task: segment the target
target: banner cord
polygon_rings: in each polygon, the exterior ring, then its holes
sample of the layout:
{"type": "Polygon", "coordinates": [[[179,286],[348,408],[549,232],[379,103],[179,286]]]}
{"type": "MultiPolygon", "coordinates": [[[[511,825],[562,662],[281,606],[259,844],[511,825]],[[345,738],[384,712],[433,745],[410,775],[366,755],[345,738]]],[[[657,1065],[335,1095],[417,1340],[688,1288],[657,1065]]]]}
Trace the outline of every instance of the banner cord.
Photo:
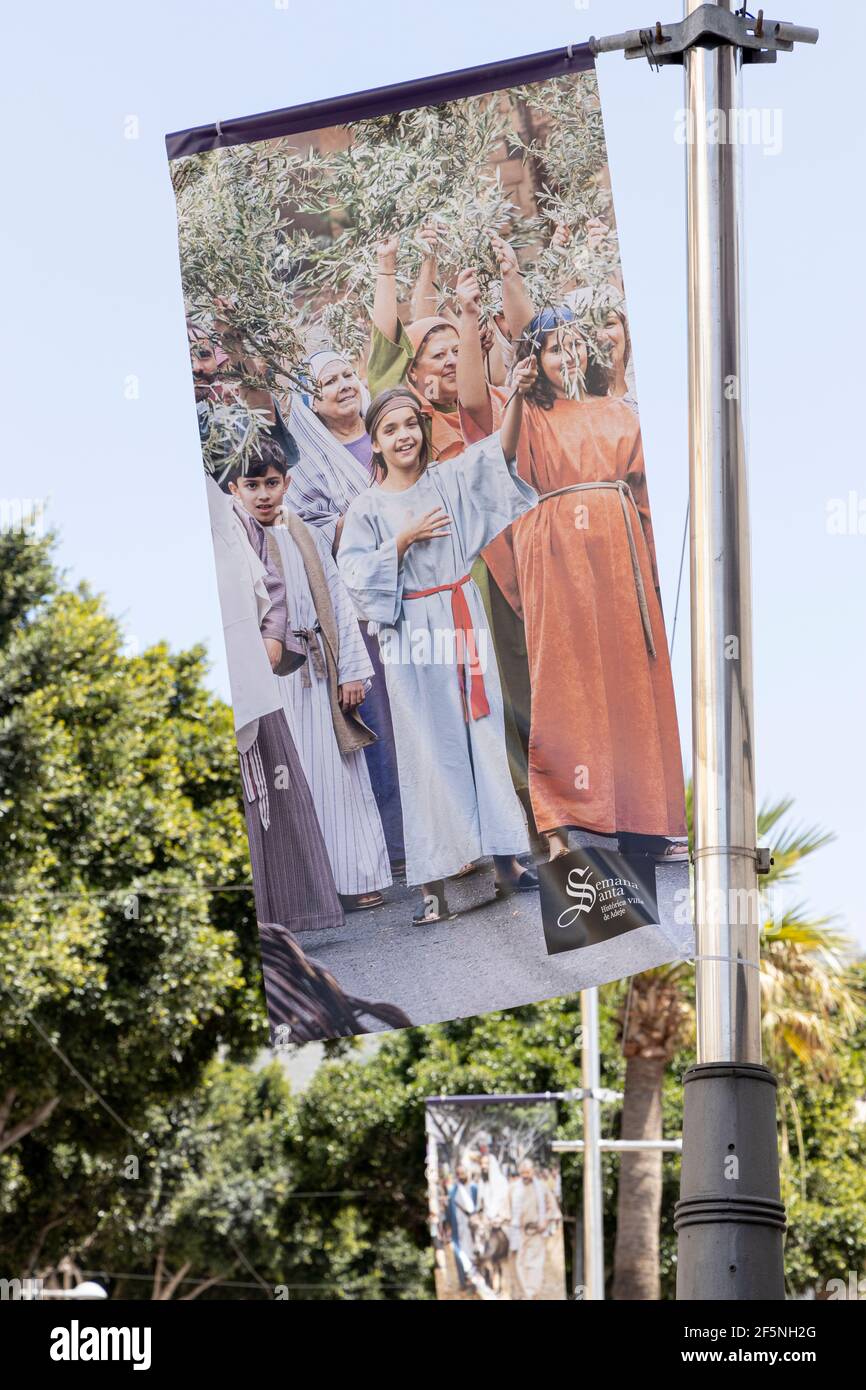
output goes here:
{"type": "Polygon", "coordinates": [[[686,509],[681,547],[681,552],[675,606],[669,652],[669,656],[672,660],[674,647],[681,593],[685,553],[689,526],[690,508],[690,499],[688,500],[686,509]]]}

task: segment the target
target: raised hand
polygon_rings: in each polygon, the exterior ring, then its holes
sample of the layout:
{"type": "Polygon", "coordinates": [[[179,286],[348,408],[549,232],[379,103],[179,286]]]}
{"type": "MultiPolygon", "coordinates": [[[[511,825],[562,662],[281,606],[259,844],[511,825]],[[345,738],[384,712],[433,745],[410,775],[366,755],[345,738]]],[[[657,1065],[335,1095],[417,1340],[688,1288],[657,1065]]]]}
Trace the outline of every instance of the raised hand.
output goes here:
{"type": "Polygon", "coordinates": [[[475,270],[467,267],[459,272],[455,287],[455,293],[460,306],[461,313],[477,318],[481,315],[481,293],[475,270]]]}
{"type": "Polygon", "coordinates": [[[602,218],[590,218],[585,225],[587,244],[591,251],[596,250],[601,242],[609,235],[610,229],[607,223],[602,218]]]}
{"type": "Polygon", "coordinates": [[[378,270],[384,273],[394,273],[396,269],[396,260],[399,247],[400,239],[398,234],[392,234],[378,242],[376,246],[377,264],[378,270]]]}
{"type": "Polygon", "coordinates": [[[517,362],[512,372],[512,382],[514,390],[521,396],[526,396],[537,380],[538,370],[536,358],[534,354],[517,362]]]}
{"type": "Polygon", "coordinates": [[[416,235],[416,243],[422,251],[425,260],[435,260],[437,256],[439,236],[435,223],[427,223],[420,228],[416,235]]]}
{"type": "Polygon", "coordinates": [[[490,241],[499,266],[500,273],[503,279],[520,275],[520,269],[518,259],[513,247],[496,232],[490,234],[490,241]]]}

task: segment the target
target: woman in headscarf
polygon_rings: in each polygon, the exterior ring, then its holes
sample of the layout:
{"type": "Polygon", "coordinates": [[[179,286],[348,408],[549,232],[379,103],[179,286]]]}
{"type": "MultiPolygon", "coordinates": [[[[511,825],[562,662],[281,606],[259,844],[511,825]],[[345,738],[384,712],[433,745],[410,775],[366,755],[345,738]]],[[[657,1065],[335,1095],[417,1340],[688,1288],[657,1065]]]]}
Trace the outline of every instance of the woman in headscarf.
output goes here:
{"type": "MultiPolygon", "coordinates": [[[[311,388],[309,405],[297,394],[293,399],[289,424],[300,457],[292,470],[284,504],[328,539],[335,556],[339,546],[344,516],[352,501],[371,487],[373,480],[372,447],[361,413],[369,399],[350,361],[332,348],[313,353],[307,365],[311,388]]],[[[405,860],[402,815],[392,723],[386,686],[376,635],[369,633],[366,621],[359,624],[373,668],[372,684],[359,712],[378,738],[364,752],[386,839],[391,866],[398,869],[405,860]]]]}
{"type": "MultiPolygon", "coordinates": [[[[680,852],[667,841],[685,834],[684,787],[677,721],[662,612],[639,425],[631,409],[608,395],[609,371],[568,307],[536,314],[518,346],[517,361],[534,359],[538,372],[527,397],[518,452],[519,474],[539,493],[539,503],[485,551],[489,567],[526,626],[533,697],[529,752],[529,785],[537,826],[549,837],[551,858],[567,851],[569,828],[620,837],[621,848],[640,846],[664,853],[680,852]]],[[[497,421],[498,407],[469,357],[461,360],[460,393],[463,409],[481,436],[497,421]]]]}
{"type": "Polygon", "coordinates": [[[416,398],[424,418],[432,462],[454,457],[463,451],[464,445],[458,407],[457,378],[458,329],[453,320],[442,315],[427,315],[403,326],[398,314],[396,274],[399,237],[395,235],[377,245],[377,270],[370,353],[367,366],[368,386],[373,397],[390,388],[404,384],[416,398]]]}
{"type": "MultiPolygon", "coordinates": [[[[404,325],[398,315],[396,272],[399,237],[393,236],[377,246],[377,271],[370,350],[367,372],[371,395],[401,385],[408,387],[421,410],[432,463],[452,459],[463,452],[465,443],[457,386],[458,328],[453,320],[440,315],[425,316],[404,325]]],[[[505,707],[505,738],[512,781],[529,820],[531,835],[535,830],[528,790],[528,744],[531,700],[529,674],[523,626],[500,591],[481,554],[473,563],[472,576],[482,595],[501,678],[505,707]]],[[[483,363],[489,363],[493,334],[489,324],[482,327],[477,317],[473,323],[479,335],[483,363]]],[[[468,273],[462,271],[457,281],[457,294],[461,304],[468,289],[468,273]]],[[[493,394],[502,405],[507,394],[491,387],[493,394]]],[[[415,303],[423,302],[416,293],[415,303]]]]}
{"type": "MultiPolygon", "coordinates": [[[[469,575],[472,561],[496,534],[535,503],[535,492],[517,479],[514,462],[523,392],[534,374],[534,363],[519,370],[517,390],[503,417],[502,431],[447,461],[429,467],[429,449],[417,396],[400,386],[376,396],[366,416],[382,481],[353,502],[347,514],[338,559],[339,570],[360,615],[378,623],[396,737],[404,819],[407,882],[421,887],[423,907],[414,920],[424,924],[448,918],[443,882],[467,862],[493,855],[498,894],[537,887],[537,879],[513,857],[529,849],[524,817],[511,783],[504,745],[503,704],[496,663],[485,659],[490,639],[480,593],[469,575]]],[[[477,325],[468,324],[480,365],[477,325]]]]}

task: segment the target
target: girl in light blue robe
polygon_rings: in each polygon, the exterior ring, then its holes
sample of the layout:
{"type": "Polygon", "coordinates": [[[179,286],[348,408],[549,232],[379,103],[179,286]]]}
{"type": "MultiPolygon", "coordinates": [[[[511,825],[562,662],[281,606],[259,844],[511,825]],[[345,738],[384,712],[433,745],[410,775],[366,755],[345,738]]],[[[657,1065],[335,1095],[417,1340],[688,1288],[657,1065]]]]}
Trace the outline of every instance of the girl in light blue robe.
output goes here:
{"type": "Polygon", "coordinates": [[[418,403],[401,388],[381,393],[367,412],[367,426],[384,481],[354,499],[347,510],[337,562],[360,617],[376,623],[393,720],[404,822],[407,883],[421,886],[425,909],[414,921],[437,921],[449,916],[442,882],[470,861],[493,855],[499,894],[537,887],[537,879],[513,858],[529,849],[525,818],[510,777],[505,743],[503,702],[496,661],[481,596],[469,573],[474,559],[493,538],[536,503],[536,492],[517,475],[515,458],[526,378],[517,385],[500,430],[451,460],[429,465],[418,403]]]}

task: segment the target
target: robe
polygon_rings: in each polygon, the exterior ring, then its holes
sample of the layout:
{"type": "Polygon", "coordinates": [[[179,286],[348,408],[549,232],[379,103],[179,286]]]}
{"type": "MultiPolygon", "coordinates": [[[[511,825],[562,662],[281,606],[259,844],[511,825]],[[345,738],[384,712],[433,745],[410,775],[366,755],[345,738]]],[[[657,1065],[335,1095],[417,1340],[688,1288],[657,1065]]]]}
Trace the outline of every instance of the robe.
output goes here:
{"type": "MultiPolygon", "coordinates": [[[[384,834],[363,750],[342,754],[337,745],[325,671],[310,660],[297,672],[277,679],[285,713],[309,787],[339,894],[351,896],[365,894],[392,884],[384,834]]],[[[373,671],[351,600],[341,580],[326,537],[310,528],[325,574],[339,634],[338,683],[369,680],[373,671]]],[[[295,632],[315,630],[317,615],[301,552],[286,527],[275,525],[269,531],[279,547],[286,588],[289,628],[295,632]]]]}
{"type": "Polygon", "coordinates": [[[557,400],[549,411],[526,401],[518,457],[520,475],[543,494],[571,484],[602,481],[627,484],[631,499],[626,498],[655,654],[649,654],[620,490],[614,488],[580,491],[545,500],[485,550],[485,558],[499,586],[525,621],[532,691],[529,761],[530,798],[540,831],[569,827],[597,833],[674,837],[685,835],[684,781],[674,695],[660,596],[639,422],[626,403],[610,397],[589,397],[581,401],[557,400]]]}
{"type": "MultiPolygon", "coordinates": [[[[361,461],[354,450],[337,439],[315,412],[297,395],[293,400],[289,423],[299,450],[299,460],[291,472],[285,504],[310,526],[316,528],[333,547],[337,524],[354,498],[367,490],[372,482],[370,468],[361,461]]],[[[377,735],[377,741],[364,751],[392,863],[402,863],[405,853],[393,731],[387,692],[375,635],[370,635],[364,622],[362,635],[375,671],[370,690],[360,710],[363,719],[377,735]]]]}
{"type": "Polygon", "coordinates": [[[280,700],[279,692],[262,639],[270,636],[285,643],[285,670],[304,662],[304,650],[289,631],[284,580],[269,559],[264,530],[209,479],[207,485],[218,584],[226,644],[258,920],[297,931],[341,926],[344,918],[311,796],[280,700]]]}
{"type": "Polygon", "coordinates": [[[468,1276],[474,1275],[474,1242],[469,1218],[477,1212],[477,1188],[475,1184],[461,1183],[455,1180],[448,1193],[447,1208],[448,1221],[451,1233],[451,1240],[460,1286],[464,1288],[468,1276]]]}
{"type": "Polygon", "coordinates": [[[519,1178],[511,1190],[511,1218],[510,1243],[515,1255],[514,1267],[520,1296],[523,1300],[537,1300],[543,1291],[548,1239],[559,1214],[551,1193],[540,1178],[534,1176],[528,1183],[519,1178]]]}
{"type": "Polygon", "coordinates": [[[493,1225],[506,1225],[510,1216],[510,1202],[509,1183],[496,1156],[490,1154],[488,1172],[486,1178],[483,1171],[479,1171],[478,1181],[478,1208],[493,1225]]]}
{"type": "MultiPolygon", "coordinates": [[[[507,750],[513,783],[527,812],[531,814],[528,796],[528,743],[531,703],[528,664],[523,624],[500,593],[482,554],[473,561],[472,576],[480,590],[493,640],[503,693],[507,750]]],[[[458,406],[449,407],[434,405],[419,393],[406,377],[414,355],[414,348],[404,325],[400,324],[397,343],[387,339],[375,326],[372,331],[368,376],[369,389],[374,396],[386,389],[402,385],[416,398],[423,416],[432,458],[439,462],[459,456],[476,435],[464,437],[464,414],[458,406]]],[[[497,410],[501,411],[509,394],[489,387],[497,410]]]]}
{"type": "Polygon", "coordinates": [[[535,494],[505,459],[496,434],[447,462],[431,465],[411,488],[393,492],[376,485],[349,506],[337,558],[339,570],[361,616],[379,624],[379,639],[393,720],[404,822],[407,883],[431,883],[454,874],[466,863],[490,855],[515,855],[528,849],[524,817],[512,785],[505,747],[502,691],[483,604],[469,573],[474,558],[503,528],[534,505],[535,494]],[[403,595],[461,581],[480,658],[489,714],[466,720],[463,705],[473,697],[466,667],[461,690],[451,591],[406,600],[403,595]],[[395,538],[411,522],[438,505],[451,516],[451,535],[411,545],[399,562],[395,538]]]}

